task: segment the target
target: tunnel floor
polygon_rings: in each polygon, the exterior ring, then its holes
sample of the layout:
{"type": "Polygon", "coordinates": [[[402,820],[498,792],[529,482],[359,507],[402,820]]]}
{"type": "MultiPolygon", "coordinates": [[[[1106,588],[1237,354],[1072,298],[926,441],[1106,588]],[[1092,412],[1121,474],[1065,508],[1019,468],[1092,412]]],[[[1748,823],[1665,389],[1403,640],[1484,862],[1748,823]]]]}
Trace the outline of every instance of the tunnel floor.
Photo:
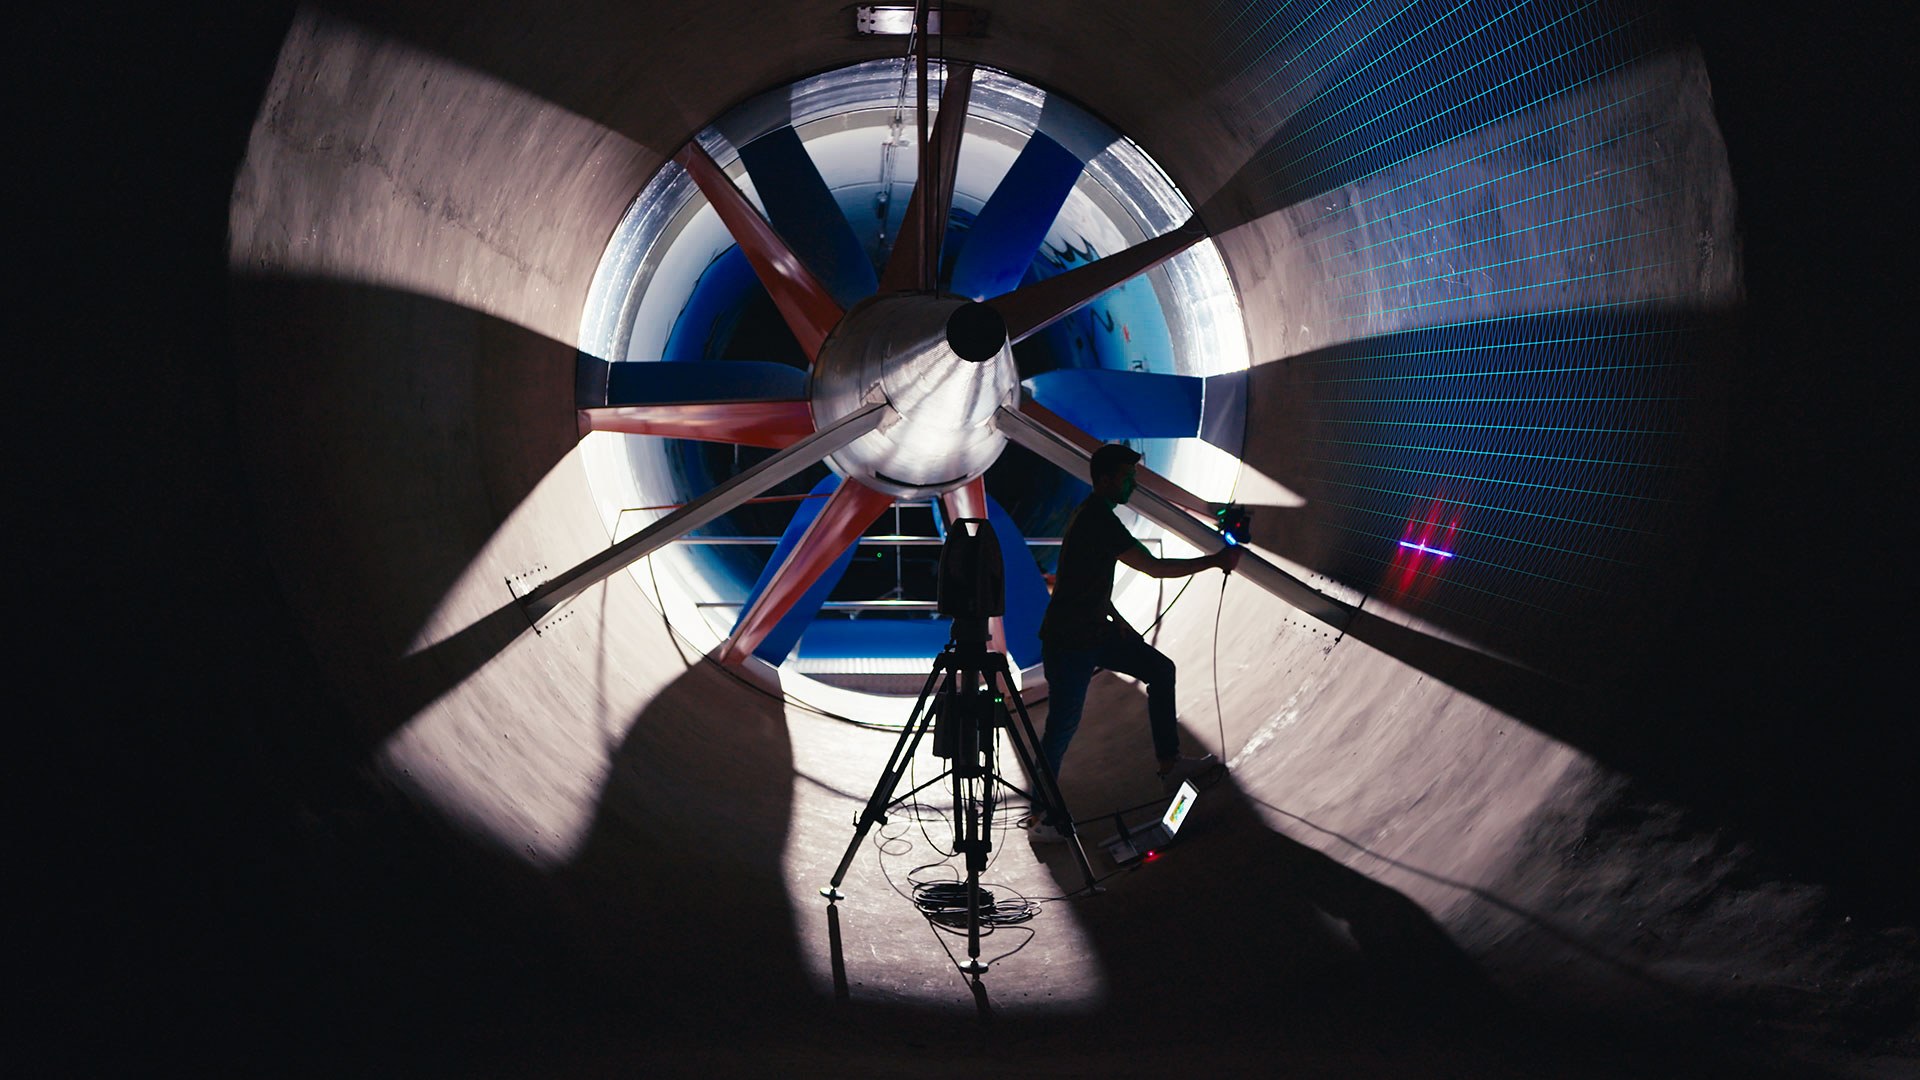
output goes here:
{"type": "MultiPolygon", "coordinates": [[[[1554,864],[1484,887],[1374,852],[1287,810],[1268,763],[1255,753],[1205,788],[1177,842],[1152,863],[1121,873],[1091,850],[1103,893],[1045,903],[1034,922],[987,937],[988,974],[972,984],[898,887],[946,841],[943,797],[930,791],[858,849],[839,905],[818,898],[896,736],[778,706],[714,665],[699,662],[654,699],[618,741],[590,826],[567,860],[543,867],[432,807],[402,771],[361,763],[320,697],[280,717],[301,764],[270,775],[256,767],[172,804],[192,832],[97,863],[75,882],[142,900],[89,931],[93,946],[131,945],[148,963],[121,967],[107,984],[73,972],[116,1035],[105,1057],[132,1067],[163,1060],[277,1075],[901,1075],[1157,1075],[1182,1070],[1334,1077],[1902,1076],[1916,947],[1911,930],[1839,917],[1815,890],[1784,885],[1763,857],[1644,794],[1612,787],[1592,796],[1589,828],[1577,878],[1554,864]],[[692,702],[739,725],[725,741],[673,729],[692,702]],[[1694,894],[1649,904],[1624,886],[1642,878],[1694,883],[1694,894]]],[[[1111,833],[1099,814],[1157,796],[1144,751],[1144,702],[1133,684],[1102,675],[1066,792],[1094,840],[1111,833]]],[[[1083,883],[1063,848],[1033,846],[1011,828],[983,880],[1002,895],[1062,897],[1083,883]]],[[[101,1046],[70,1043],[50,1061],[94,1062],[101,1046]]],[[[931,780],[939,765],[923,754],[911,781],[931,780]]]]}
{"type": "MultiPolygon", "coordinates": [[[[600,825],[569,867],[546,873],[420,807],[413,796],[371,773],[346,786],[316,780],[292,814],[227,822],[217,864],[149,852],[149,895],[164,895],[171,874],[198,869],[181,910],[145,913],[181,936],[159,947],[169,966],[116,986],[123,1031],[145,1037],[114,1046],[130,1063],[166,1059],[282,1075],[767,1075],[972,1075],[985,1068],[1020,1075],[1152,1075],[1181,1070],[1314,1076],[1900,1076],[1900,1057],[1861,1060],[1859,1047],[1896,1048],[1898,1017],[1912,970],[1852,963],[1828,940],[1781,962],[1777,946],[1743,959],[1731,948],[1712,972],[1662,970],[1657,943],[1644,935],[1628,943],[1590,897],[1501,897],[1505,930],[1442,925],[1392,884],[1392,869],[1361,859],[1352,867],[1309,844],[1326,840],[1310,823],[1275,814],[1231,775],[1206,787],[1180,840],[1153,863],[1103,879],[1103,894],[1045,904],[1029,935],[1002,929],[983,943],[988,959],[1019,945],[975,985],[959,972],[911,903],[891,890],[943,840],[940,798],[901,813],[858,853],[840,905],[807,899],[838,859],[891,736],[806,716],[794,721],[796,754],[733,768],[790,768],[798,779],[786,861],[792,902],[758,870],[700,863],[700,831],[752,811],[702,806],[696,796],[637,836],[600,825]],[[1851,974],[1857,986],[1819,1006],[1795,987],[1851,974]],[[643,883],[653,860],[682,869],[662,886],[643,883]]],[[[1062,848],[1032,848],[1014,829],[983,880],[1000,891],[1054,897],[1081,884],[1062,848]]],[[[1792,905],[1764,889],[1721,889],[1749,901],[1660,925],[1669,934],[1740,936],[1792,905]]],[[[1631,874],[1659,874],[1664,860],[1684,858],[1629,832],[1595,857],[1631,874]]],[[[751,693],[716,672],[692,678],[701,698],[738,708],[751,693]]],[[[1083,732],[1090,756],[1133,747],[1131,724],[1083,732]]],[[[1151,796],[1152,780],[1117,788],[1151,796]]],[[[1119,792],[1081,790],[1080,802],[1119,792]]]]}

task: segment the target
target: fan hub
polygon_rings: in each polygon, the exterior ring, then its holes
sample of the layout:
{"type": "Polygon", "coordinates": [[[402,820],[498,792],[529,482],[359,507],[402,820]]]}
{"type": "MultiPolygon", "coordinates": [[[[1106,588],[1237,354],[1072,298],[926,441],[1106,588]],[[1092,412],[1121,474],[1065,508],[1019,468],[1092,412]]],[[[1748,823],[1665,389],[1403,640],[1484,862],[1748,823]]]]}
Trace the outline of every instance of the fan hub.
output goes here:
{"type": "Polygon", "coordinates": [[[827,458],[827,464],[837,473],[899,498],[921,498],[942,493],[984,474],[1007,443],[993,421],[999,407],[1018,405],[1019,379],[1003,323],[990,307],[957,297],[908,292],[874,297],[851,308],[823,345],[813,373],[810,392],[815,427],[824,428],[870,401],[885,400],[891,413],[879,428],[827,458]]]}

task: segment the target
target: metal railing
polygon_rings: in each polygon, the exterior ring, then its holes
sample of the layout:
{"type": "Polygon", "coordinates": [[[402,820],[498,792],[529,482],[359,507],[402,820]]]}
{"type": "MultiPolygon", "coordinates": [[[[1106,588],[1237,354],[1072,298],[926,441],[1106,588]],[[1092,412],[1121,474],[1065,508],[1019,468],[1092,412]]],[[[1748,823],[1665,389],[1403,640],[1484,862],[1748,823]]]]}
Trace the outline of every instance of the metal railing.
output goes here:
{"type": "MultiPolygon", "coordinates": [[[[717,546],[774,545],[782,539],[777,536],[734,536],[730,537],[712,536],[707,537],[690,536],[679,538],[678,543],[717,546]]],[[[899,547],[939,547],[945,542],[941,538],[903,535],[862,536],[857,542],[857,546],[887,545],[899,547]]],[[[1047,538],[1026,538],[1029,546],[1059,546],[1062,542],[1061,537],[1047,538]]]]}
{"type": "MultiPolygon", "coordinates": [[[[853,612],[874,611],[915,612],[935,612],[939,606],[935,600],[900,599],[826,601],[820,605],[820,610],[853,612]]],[[[941,546],[944,542],[941,538],[898,535],[862,536],[855,546],[886,545],[898,547],[917,546],[941,546]]],[[[681,537],[679,543],[719,546],[774,545],[782,538],[771,536],[745,537],[681,537]]],[[[711,600],[695,602],[695,608],[739,608],[745,606],[745,601],[711,600]]],[[[1063,540],[1058,537],[1025,538],[1029,546],[1059,546],[1063,540]]],[[[1162,537],[1147,537],[1140,540],[1158,550],[1162,547],[1162,537]]]]}

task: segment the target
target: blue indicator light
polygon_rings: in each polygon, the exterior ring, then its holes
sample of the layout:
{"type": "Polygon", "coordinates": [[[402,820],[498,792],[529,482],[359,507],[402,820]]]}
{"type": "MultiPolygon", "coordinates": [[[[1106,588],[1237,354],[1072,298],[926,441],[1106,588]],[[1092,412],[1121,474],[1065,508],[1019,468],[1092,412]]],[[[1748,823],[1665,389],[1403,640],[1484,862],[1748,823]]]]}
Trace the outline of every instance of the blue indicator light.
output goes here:
{"type": "Polygon", "coordinates": [[[1452,558],[1454,553],[1403,540],[1398,543],[1402,547],[1409,548],[1444,558],[1452,558]]]}

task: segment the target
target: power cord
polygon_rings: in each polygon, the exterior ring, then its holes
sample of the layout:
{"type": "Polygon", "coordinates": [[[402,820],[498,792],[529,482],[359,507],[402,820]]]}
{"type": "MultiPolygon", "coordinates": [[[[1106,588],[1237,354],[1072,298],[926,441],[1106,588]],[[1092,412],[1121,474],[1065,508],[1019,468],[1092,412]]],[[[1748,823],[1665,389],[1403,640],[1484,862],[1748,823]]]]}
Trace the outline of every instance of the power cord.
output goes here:
{"type": "MultiPolygon", "coordinates": [[[[1224,711],[1221,703],[1218,664],[1219,629],[1224,608],[1224,598],[1231,572],[1225,572],[1222,577],[1217,603],[1210,650],[1211,654],[1211,674],[1212,690],[1216,708],[1216,721],[1220,744],[1220,763],[1223,769],[1229,760],[1228,748],[1224,728],[1224,711]]],[[[1227,506],[1234,506],[1240,479],[1246,467],[1243,463],[1240,471],[1236,473],[1228,495],[1227,506]]]]}
{"type": "MultiPolygon", "coordinates": [[[[931,845],[946,858],[914,867],[906,875],[909,889],[902,889],[887,867],[888,857],[905,857],[914,848],[906,836],[918,822],[924,831],[923,811],[932,811],[944,821],[937,809],[922,802],[901,806],[901,812],[912,812],[912,820],[890,835],[884,829],[875,831],[873,839],[883,877],[894,891],[914,904],[957,970],[964,970],[945,939],[967,934],[966,882],[955,877],[927,881],[918,878],[922,872],[944,867],[951,875],[950,855],[936,845],[931,845]]],[[[1040,904],[1000,884],[981,882],[978,895],[981,937],[986,938],[998,930],[1018,930],[1026,936],[1010,949],[983,961],[989,967],[1027,947],[1037,932],[1027,925],[1040,911],[1040,904]]]]}
{"type": "Polygon", "coordinates": [[[1223,768],[1227,761],[1227,745],[1224,730],[1224,711],[1221,703],[1218,673],[1218,654],[1219,630],[1224,604],[1224,596],[1230,574],[1223,574],[1216,609],[1211,647],[1212,661],[1211,678],[1221,750],[1221,764],[1223,768]]]}
{"type": "Polygon", "coordinates": [[[1154,620],[1140,635],[1143,639],[1151,634],[1165,617],[1179,601],[1192,582],[1193,576],[1188,576],[1172,599],[1162,607],[1154,620]]]}
{"type": "MultiPolygon", "coordinates": [[[[967,924],[967,890],[964,881],[913,882],[914,901],[924,917],[941,928],[965,932],[967,924]]],[[[1001,901],[992,890],[983,886],[978,889],[979,917],[984,934],[997,927],[1019,925],[1029,922],[1039,913],[1040,907],[1037,902],[1018,896],[1001,901]]]]}

